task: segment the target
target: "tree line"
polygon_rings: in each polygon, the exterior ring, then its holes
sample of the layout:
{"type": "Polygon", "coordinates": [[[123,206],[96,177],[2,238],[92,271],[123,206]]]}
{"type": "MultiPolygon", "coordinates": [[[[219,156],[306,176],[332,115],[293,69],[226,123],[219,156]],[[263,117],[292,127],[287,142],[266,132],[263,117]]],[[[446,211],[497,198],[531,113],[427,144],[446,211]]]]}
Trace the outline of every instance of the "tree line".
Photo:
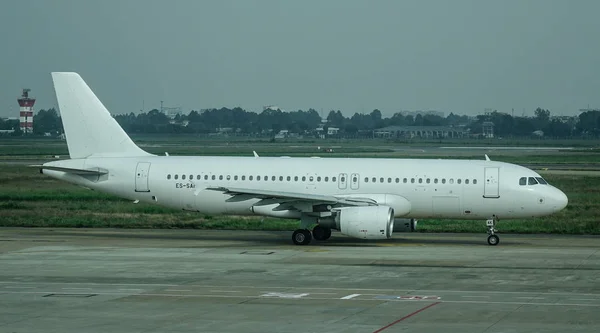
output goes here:
{"type": "MultiPolygon", "coordinates": [[[[352,137],[371,136],[374,130],[390,126],[441,126],[461,128],[472,134],[482,133],[485,125],[493,124],[495,137],[524,137],[538,135],[542,132],[545,137],[561,138],[576,137],[600,137],[600,110],[586,111],[575,117],[552,117],[550,111],[542,108],[536,108],[533,117],[515,116],[495,111],[488,114],[471,117],[451,113],[445,117],[433,114],[418,114],[414,116],[410,114],[396,113],[390,117],[383,117],[381,111],[376,109],[367,114],[356,113],[348,118],[338,110],[331,110],[324,122],[316,110],[311,109],[307,111],[299,110],[290,112],[268,109],[260,113],[248,111],[238,108],[227,108],[192,111],[188,114],[180,114],[171,118],[156,109],[137,114],[132,113],[113,116],[128,134],[146,134],[159,133],[168,134],[187,133],[191,134],[232,133],[240,135],[274,136],[283,130],[305,136],[318,135],[333,127],[340,129],[337,135],[352,137]]],[[[52,108],[38,111],[34,116],[33,135],[56,135],[64,132],[58,111],[52,108]]],[[[18,120],[0,120],[0,129],[16,130],[12,135],[21,135],[18,120]]]]}

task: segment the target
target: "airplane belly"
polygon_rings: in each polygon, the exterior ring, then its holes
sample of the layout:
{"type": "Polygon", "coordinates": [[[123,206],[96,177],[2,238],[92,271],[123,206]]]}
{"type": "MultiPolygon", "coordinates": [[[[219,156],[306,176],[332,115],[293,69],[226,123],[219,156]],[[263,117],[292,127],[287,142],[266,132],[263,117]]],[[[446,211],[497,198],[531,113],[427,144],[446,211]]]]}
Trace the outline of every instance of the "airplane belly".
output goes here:
{"type": "Polygon", "coordinates": [[[439,217],[456,218],[461,217],[461,213],[460,196],[432,196],[432,212],[434,217],[439,217]]]}
{"type": "Polygon", "coordinates": [[[188,204],[195,210],[203,213],[212,214],[226,214],[226,200],[231,196],[215,191],[205,190],[201,190],[193,193],[190,197],[191,201],[193,201],[188,204]]]}

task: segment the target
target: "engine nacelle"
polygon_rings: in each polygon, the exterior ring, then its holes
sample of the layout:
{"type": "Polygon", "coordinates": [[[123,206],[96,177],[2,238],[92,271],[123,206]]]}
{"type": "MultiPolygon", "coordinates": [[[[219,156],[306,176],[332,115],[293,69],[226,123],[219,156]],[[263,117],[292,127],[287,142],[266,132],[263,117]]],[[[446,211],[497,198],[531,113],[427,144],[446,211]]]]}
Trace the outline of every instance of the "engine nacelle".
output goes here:
{"type": "Polygon", "coordinates": [[[393,231],[396,232],[412,232],[416,231],[417,227],[417,220],[415,219],[400,218],[396,218],[394,222],[394,227],[393,231]]]}
{"type": "Polygon", "coordinates": [[[340,208],[336,217],[336,223],[341,233],[352,237],[364,239],[386,239],[391,238],[394,227],[394,210],[386,206],[369,206],[367,207],[348,207],[340,208]]]}

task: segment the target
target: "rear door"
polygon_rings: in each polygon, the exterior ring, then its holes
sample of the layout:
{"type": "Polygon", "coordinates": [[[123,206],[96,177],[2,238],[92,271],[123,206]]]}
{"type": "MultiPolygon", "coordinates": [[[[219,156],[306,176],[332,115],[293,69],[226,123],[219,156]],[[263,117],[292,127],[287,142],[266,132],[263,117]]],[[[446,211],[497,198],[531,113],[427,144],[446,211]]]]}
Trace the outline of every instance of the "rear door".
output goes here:
{"type": "Polygon", "coordinates": [[[150,162],[139,162],[136,167],[135,184],[135,192],[150,192],[149,185],[149,177],[150,162]]]}

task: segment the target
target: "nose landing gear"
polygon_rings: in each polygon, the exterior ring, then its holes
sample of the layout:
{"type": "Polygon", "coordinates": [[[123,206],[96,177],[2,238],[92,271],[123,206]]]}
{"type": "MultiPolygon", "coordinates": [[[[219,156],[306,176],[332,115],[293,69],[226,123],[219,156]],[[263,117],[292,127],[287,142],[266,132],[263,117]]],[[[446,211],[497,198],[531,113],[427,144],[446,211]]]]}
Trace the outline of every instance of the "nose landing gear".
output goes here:
{"type": "Polygon", "coordinates": [[[493,215],[491,219],[486,220],[486,225],[488,229],[488,235],[487,241],[489,245],[494,246],[498,245],[500,240],[499,239],[498,235],[494,233],[498,231],[495,228],[496,224],[498,221],[497,215],[493,215]]]}

